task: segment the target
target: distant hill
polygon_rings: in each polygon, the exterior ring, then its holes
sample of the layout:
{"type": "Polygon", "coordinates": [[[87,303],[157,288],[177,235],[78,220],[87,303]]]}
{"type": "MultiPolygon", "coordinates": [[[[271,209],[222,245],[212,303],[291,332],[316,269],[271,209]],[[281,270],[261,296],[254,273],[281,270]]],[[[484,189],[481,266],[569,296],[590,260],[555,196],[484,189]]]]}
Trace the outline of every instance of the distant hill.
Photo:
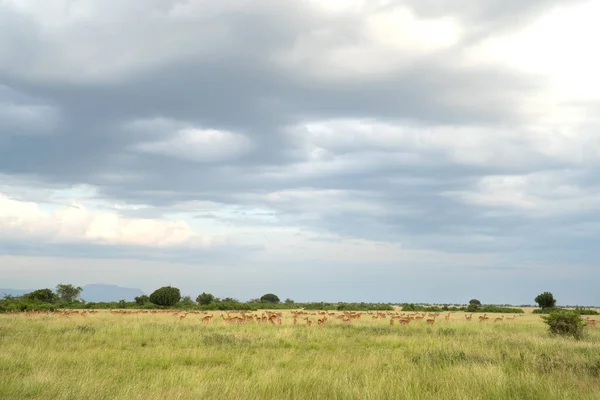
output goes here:
{"type": "Polygon", "coordinates": [[[34,290],[16,289],[4,288],[0,288],[0,299],[4,298],[6,295],[15,296],[20,296],[26,293],[33,291],[34,290]]]}
{"type": "Polygon", "coordinates": [[[81,297],[87,302],[106,302],[124,300],[129,301],[133,301],[135,297],[145,294],[140,290],[142,289],[121,287],[116,285],[102,284],[90,284],[82,286],[83,290],[81,297]]]}
{"type": "MultiPolygon", "coordinates": [[[[83,290],[81,297],[87,302],[106,302],[124,300],[129,301],[133,301],[135,297],[145,294],[140,290],[142,289],[121,287],[116,285],[104,284],[90,284],[82,286],[83,290]]],[[[5,295],[18,296],[31,292],[36,289],[20,289],[0,288],[0,299],[2,299],[5,295]]]]}

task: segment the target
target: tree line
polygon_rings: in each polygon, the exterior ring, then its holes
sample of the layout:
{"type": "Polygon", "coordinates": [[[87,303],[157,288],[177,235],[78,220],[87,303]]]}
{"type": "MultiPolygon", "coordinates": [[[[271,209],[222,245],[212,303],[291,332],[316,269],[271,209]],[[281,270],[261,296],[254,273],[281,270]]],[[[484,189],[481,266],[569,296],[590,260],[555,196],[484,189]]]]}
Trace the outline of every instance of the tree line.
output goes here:
{"type": "MultiPolygon", "coordinates": [[[[244,303],[234,298],[219,298],[210,293],[202,292],[194,299],[190,296],[182,296],[179,287],[165,286],[157,289],[149,295],[138,296],[132,301],[121,300],[116,302],[85,302],[81,297],[83,288],[69,284],[58,284],[54,291],[48,288],[35,290],[22,296],[5,296],[4,300],[0,300],[0,312],[10,312],[44,310],[52,311],[56,309],[67,308],[92,309],[146,309],[169,308],[189,310],[231,310],[290,309],[352,311],[390,311],[394,309],[392,305],[387,303],[352,303],[340,302],[336,303],[320,302],[297,303],[288,297],[283,303],[276,294],[268,293],[244,303]]],[[[493,305],[484,305],[477,299],[471,299],[466,306],[446,305],[438,306],[416,305],[412,303],[401,303],[401,310],[408,312],[450,312],[455,311],[489,313],[523,313],[524,309],[513,307],[504,307],[493,305]]],[[[556,300],[551,292],[544,292],[536,297],[535,301],[539,307],[534,313],[548,314],[563,310],[556,307],[556,300]]],[[[599,314],[595,310],[580,308],[575,308],[574,312],[580,315],[590,315],[599,314]]]]}

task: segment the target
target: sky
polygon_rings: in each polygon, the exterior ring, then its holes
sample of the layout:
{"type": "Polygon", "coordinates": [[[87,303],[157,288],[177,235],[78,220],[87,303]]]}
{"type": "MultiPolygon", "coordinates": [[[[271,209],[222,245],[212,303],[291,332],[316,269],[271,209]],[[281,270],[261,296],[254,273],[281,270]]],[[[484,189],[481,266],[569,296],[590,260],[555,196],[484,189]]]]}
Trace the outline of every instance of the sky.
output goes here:
{"type": "Polygon", "coordinates": [[[298,301],[339,301],[463,303],[474,297],[485,303],[533,304],[536,294],[551,290],[560,304],[600,305],[600,245],[600,53],[594,50],[600,33],[600,1],[531,0],[526,2],[487,1],[385,0],[211,1],[195,0],[0,0],[0,288],[54,287],[57,283],[107,283],[139,288],[146,292],[170,284],[193,296],[204,291],[245,301],[269,292],[298,301]]]}

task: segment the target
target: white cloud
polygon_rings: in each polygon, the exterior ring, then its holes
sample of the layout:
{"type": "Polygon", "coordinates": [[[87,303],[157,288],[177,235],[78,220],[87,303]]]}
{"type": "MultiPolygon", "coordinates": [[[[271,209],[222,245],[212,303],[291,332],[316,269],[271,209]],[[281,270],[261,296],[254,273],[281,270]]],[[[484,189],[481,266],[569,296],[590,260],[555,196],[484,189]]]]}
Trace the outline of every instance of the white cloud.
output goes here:
{"type": "Polygon", "coordinates": [[[141,143],[134,147],[137,151],[155,154],[161,154],[193,161],[202,162],[216,162],[236,158],[250,151],[252,147],[251,141],[242,135],[227,131],[211,129],[183,128],[161,140],[141,143]]]}
{"type": "Polygon", "coordinates": [[[366,171],[372,163],[379,166],[412,164],[417,165],[447,162],[458,164],[503,167],[523,166],[531,168],[539,167],[548,161],[564,163],[573,166],[598,163],[600,159],[600,136],[590,132],[594,128],[577,125],[558,130],[545,126],[527,126],[510,129],[500,129],[487,127],[441,126],[422,127],[411,125],[394,124],[371,120],[338,119],[340,120],[315,121],[292,127],[288,132],[302,151],[298,168],[305,169],[309,166],[321,170],[327,166],[339,165],[340,172],[348,165],[358,162],[366,171]]]}
{"type": "Polygon", "coordinates": [[[313,77],[330,81],[376,77],[404,69],[423,57],[451,48],[459,43],[464,30],[457,19],[446,17],[431,19],[420,18],[403,5],[392,8],[387,7],[367,6],[358,2],[343,4],[328,1],[324,5],[325,16],[335,21],[335,18],[348,18],[348,25],[356,26],[349,39],[339,40],[339,32],[325,24],[300,36],[293,47],[285,49],[274,55],[275,62],[300,74],[309,74],[313,77]]]}
{"type": "Polygon", "coordinates": [[[551,9],[522,29],[501,36],[495,35],[484,40],[465,52],[462,63],[467,65],[500,67],[528,77],[530,81],[538,86],[536,90],[522,93],[519,109],[531,122],[538,121],[555,126],[577,123],[591,118],[595,113],[587,108],[589,103],[600,102],[600,53],[595,50],[597,37],[600,37],[600,27],[595,18],[600,12],[600,2],[593,1],[566,3],[551,9]]]}
{"type": "Polygon", "coordinates": [[[504,209],[531,218],[586,214],[600,211],[600,187],[594,186],[583,186],[579,183],[581,174],[573,171],[545,171],[521,175],[496,175],[482,177],[474,187],[465,190],[446,192],[444,195],[456,198],[464,202],[482,207],[494,209],[504,209]]]}
{"type": "Polygon", "coordinates": [[[19,237],[32,240],[43,240],[49,243],[81,243],[138,246],[155,246],[160,247],[183,246],[202,247],[214,244],[214,240],[209,237],[201,236],[192,231],[188,224],[183,221],[171,221],[147,219],[126,218],[112,212],[98,211],[88,211],[83,206],[76,204],[47,211],[34,202],[20,201],[12,199],[6,195],[0,194],[0,236],[13,239],[19,237]]]}

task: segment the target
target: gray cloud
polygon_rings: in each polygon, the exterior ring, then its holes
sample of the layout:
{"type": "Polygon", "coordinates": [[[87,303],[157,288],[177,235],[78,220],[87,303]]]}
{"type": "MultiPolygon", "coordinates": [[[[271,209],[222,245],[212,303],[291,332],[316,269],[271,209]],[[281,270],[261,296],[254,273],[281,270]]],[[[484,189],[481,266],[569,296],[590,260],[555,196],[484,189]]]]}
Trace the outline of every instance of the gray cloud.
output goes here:
{"type": "MultiPolygon", "coordinates": [[[[540,0],[516,7],[499,1],[447,5],[436,1],[387,2],[379,8],[370,2],[366,13],[375,13],[404,4],[418,18],[455,17],[465,32],[454,44],[424,54],[401,49],[397,61],[390,50],[362,51],[370,39],[364,34],[365,15],[353,13],[325,13],[307,3],[283,7],[279,1],[261,1],[248,5],[156,0],[141,7],[134,0],[111,5],[92,1],[94,13],[87,15],[73,5],[61,11],[0,6],[0,173],[16,181],[34,175],[39,191],[22,190],[31,202],[52,202],[42,187],[51,188],[85,184],[97,188],[96,199],[111,203],[147,204],[150,208],[111,211],[135,218],[161,218],[181,212],[200,224],[208,220],[236,229],[295,227],[319,234],[338,234],[337,241],[351,238],[396,243],[411,249],[434,249],[442,252],[501,255],[497,268],[524,268],[530,263],[588,266],[600,255],[592,240],[599,234],[596,203],[598,193],[597,120],[586,119],[566,128],[581,136],[561,136],[563,132],[531,133],[532,118],[527,97],[545,94],[546,79],[499,65],[467,63],[465,54],[479,41],[525,26],[559,2],[540,0]],[[357,51],[356,65],[338,65],[339,49],[357,51]],[[320,124],[334,132],[329,136],[314,136],[304,130],[307,123],[320,124]],[[380,73],[359,65],[359,60],[388,64],[380,73]],[[359,120],[371,129],[369,134],[352,131],[359,120]],[[202,131],[231,132],[206,141],[202,131]],[[200,136],[181,141],[184,130],[195,129],[200,136]],[[526,177],[519,183],[489,177],[526,177]],[[196,200],[212,202],[208,210],[199,209],[196,200]],[[389,139],[384,134],[384,125],[392,126],[389,139]],[[558,145],[543,138],[556,136],[558,145]],[[548,182],[535,180],[540,172],[548,182]]],[[[160,258],[160,253],[142,253],[125,248],[30,245],[6,242],[0,251],[9,254],[103,257],[160,258]]],[[[175,249],[168,260],[187,263],[199,257],[229,265],[245,254],[251,259],[263,246],[232,248],[205,255],[175,249]]],[[[575,106],[589,111],[598,106],[581,101],[575,106]]],[[[0,187],[5,192],[17,191],[15,182],[0,187]]]]}

